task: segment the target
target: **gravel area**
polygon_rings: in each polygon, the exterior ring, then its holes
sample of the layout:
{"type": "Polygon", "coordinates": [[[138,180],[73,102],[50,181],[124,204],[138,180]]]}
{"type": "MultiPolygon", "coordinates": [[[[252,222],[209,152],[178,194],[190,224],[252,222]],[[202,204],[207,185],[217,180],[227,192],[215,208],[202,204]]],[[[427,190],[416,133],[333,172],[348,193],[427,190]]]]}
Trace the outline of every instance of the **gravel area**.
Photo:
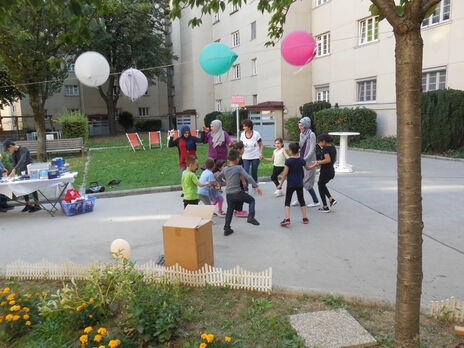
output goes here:
{"type": "Polygon", "coordinates": [[[365,347],[372,347],[377,345],[376,340],[344,309],[338,310],[331,310],[298,314],[290,316],[290,320],[292,325],[298,333],[305,340],[307,347],[330,348],[337,348],[342,347],[346,348],[365,347]]]}

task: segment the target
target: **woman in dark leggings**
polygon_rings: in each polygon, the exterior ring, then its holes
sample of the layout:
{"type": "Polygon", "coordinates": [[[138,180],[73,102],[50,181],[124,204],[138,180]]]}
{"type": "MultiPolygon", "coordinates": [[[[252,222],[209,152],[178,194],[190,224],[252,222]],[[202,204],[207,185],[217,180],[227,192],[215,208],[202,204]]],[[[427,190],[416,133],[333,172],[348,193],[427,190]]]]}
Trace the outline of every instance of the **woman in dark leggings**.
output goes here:
{"type": "Polygon", "coordinates": [[[331,195],[326,185],[329,181],[333,179],[335,175],[334,164],[336,160],[336,148],[331,143],[333,142],[333,138],[327,134],[322,134],[317,137],[317,141],[319,145],[322,149],[322,160],[312,162],[313,165],[310,167],[321,166],[318,184],[319,194],[323,203],[323,207],[318,209],[321,212],[326,213],[330,211],[329,207],[327,204],[326,197],[329,198],[329,203],[330,207],[334,206],[337,202],[331,195]]]}

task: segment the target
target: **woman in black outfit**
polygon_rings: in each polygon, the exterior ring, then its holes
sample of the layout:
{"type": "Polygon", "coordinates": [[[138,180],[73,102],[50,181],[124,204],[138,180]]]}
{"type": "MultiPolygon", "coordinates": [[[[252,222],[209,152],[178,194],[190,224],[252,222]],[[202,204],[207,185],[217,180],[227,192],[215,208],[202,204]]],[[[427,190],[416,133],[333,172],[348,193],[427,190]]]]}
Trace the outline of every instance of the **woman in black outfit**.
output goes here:
{"type": "Polygon", "coordinates": [[[313,165],[311,167],[321,166],[318,184],[319,194],[323,203],[323,207],[318,209],[321,212],[326,213],[330,211],[325,197],[329,198],[329,203],[330,207],[334,206],[337,202],[331,195],[326,185],[329,181],[333,179],[335,175],[334,165],[336,160],[336,148],[331,143],[333,142],[333,138],[327,134],[322,134],[317,137],[318,144],[322,149],[321,154],[322,160],[312,162],[313,165]]]}

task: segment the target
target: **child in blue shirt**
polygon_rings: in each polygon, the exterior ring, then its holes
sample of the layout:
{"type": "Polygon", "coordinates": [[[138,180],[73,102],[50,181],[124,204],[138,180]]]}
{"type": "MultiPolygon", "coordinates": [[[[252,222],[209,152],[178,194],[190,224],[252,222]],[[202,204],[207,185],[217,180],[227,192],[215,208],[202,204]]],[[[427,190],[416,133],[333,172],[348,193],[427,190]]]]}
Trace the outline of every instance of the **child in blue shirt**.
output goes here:
{"type": "Polygon", "coordinates": [[[215,167],[215,163],[213,159],[208,158],[205,163],[206,168],[202,173],[198,181],[202,184],[207,184],[206,186],[198,187],[198,197],[201,202],[206,205],[212,205],[209,196],[209,192],[211,184],[209,183],[214,183],[215,179],[213,171],[215,167]]]}
{"type": "Polygon", "coordinates": [[[287,180],[287,184],[285,200],[285,219],[281,222],[281,226],[286,226],[290,224],[290,205],[293,194],[296,190],[299,203],[301,208],[303,219],[303,223],[307,224],[309,221],[306,214],[306,207],[304,198],[303,183],[304,174],[303,167],[309,170],[310,168],[306,163],[306,161],[300,157],[298,153],[300,148],[298,143],[292,143],[289,145],[290,157],[285,162],[285,167],[281,182],[277,189],[281,189],[285,180],[287,180]]]}

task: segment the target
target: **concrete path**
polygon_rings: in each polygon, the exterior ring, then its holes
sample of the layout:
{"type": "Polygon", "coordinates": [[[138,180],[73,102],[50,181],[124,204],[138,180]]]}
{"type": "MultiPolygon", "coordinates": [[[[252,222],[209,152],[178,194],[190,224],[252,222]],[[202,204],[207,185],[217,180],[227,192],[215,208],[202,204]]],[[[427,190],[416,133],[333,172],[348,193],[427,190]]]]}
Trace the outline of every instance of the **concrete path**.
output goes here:
{"type": "MultiPolygon", "coordinates": [[[[299,208],[292,208],[292,225],[287,228],[280,227],[279,223],[283,217],[283,197],[275,198],[271,195],[275,189],[272,183],[262,183],[264,197],[257,197],[257,218],[262,226],[251,226],[244,219],[234,218],[232,228],[237,232],[227,238],[223,236],[223,219],[215,218],[216,223],[213,228],[216,266],[227,268],[239,265],[251,271],[261,271],[272,265],[275,285],[317,290],[378,299],[395,300],[397,225],[396,155],[354,151],[348,151],[348,162],[354,165],[356,173],[339,175],[328,186],[338,203],[330,214],[320,214],[313,208],[309,210],[310,225],[302,225],[299,208]]],[[[93,213],[68,218],[60,213],[54,218],[43,212],[33,213],[21,213],[19,208],[0,215],[0,264],[4,265],[19,258],[32,262],[45,258],[52,262],[61,262],[67,259],[77,263],[85,263],[91,260],[109,260],[109,248],[111,241],[122,237],[131,243],[133,259],[139,263],[156,258],[163,253],[162,225],[170,215],[183,213],[180,192],[159,193],[115,198],[98,199],[93,213]]],[[[430,300],[451,297],[464,298],[464,218],[464,162],[439,160],[423,158],[424,257],[423,306],[430,300]]]]}

